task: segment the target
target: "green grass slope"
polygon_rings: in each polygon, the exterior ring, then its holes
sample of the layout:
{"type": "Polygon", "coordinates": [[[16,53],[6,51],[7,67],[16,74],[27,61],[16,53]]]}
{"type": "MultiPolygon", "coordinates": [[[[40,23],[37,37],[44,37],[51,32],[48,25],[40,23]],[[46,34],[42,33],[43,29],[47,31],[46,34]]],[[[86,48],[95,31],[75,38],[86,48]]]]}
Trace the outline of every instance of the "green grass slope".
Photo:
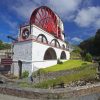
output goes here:
{"type": "MultiPolygon", "coordinates": [[[[57,65],[42,69],[39,70],[45,72],[41,74],[47,75],[46,74],[46,73],[51,72],[59,71],[64,70],[77,70],[77,72],[73,73],[72,73],[68,75],[67,74],[63,76],[60,76],[54,79],[45,80],[40,82],[41,83],[37,83],[32,85],[31,86],[31,87],[35,88],[48,88],[53,86],[53,84],[58,84],[64,82],[66,84],[70,84],[70,83],[75,81],[82,80],[95,79],[96,75],[96,66],[91,62],[87,62],[80,60],[70,60],[65,62],[62,64],[57,64],[57,65]]],[[[21,83],[21,86],[28,87],[30,87],[30,86],[28,83],[21,83]]]]}
{"type": "Polygon", "coordinates": [[[85,67],[83,64],[83,66],[79,68],[75,68],[77,69],[75,70],[80,69],[79,72],[75,73],[73,73],[69,75],[60,76],[54,79],[46,80],[39,83],[29,85],[31,84],[24,82],[19,84],[19,86],[23,87],[38,88],[47,88],[51,87],[55,84],[58,84],[64,82],[66,84],[68,84],[72,82],[80,80],[84,80],[95,79],[96,75],[96,67],[90,66],[85,65],[85,67]]]}
{"type": "Polygon", "coordinates": [[[53,84],[58,84],[64,82],[66,84],[68,84],[72,82],[80,80],[84,80],[95,79],[96,75],[96,67],[94,67],[86,65],[84,66],[83,64],[83,66],[79,68],[80,67],[76,68],[77,69],[75,70],[80,69],[79,72],[70,74],[70,75],[59,76],[59,77],[54,79],[48,80],[46,80],[37,84],[36,84],[32,87],[39,88],[48,88],[53,86],[53,84]]]}
{"type": "Polygon", "coordinates": [[[87,62],[80,60],[70,60],[63,63],[64,64],[59,64],[49,67],[42,69],[46,72],[52,72],[56,71],[67,70],[77,68],[85,64],[91,64],[91,62],[87,62]]]}

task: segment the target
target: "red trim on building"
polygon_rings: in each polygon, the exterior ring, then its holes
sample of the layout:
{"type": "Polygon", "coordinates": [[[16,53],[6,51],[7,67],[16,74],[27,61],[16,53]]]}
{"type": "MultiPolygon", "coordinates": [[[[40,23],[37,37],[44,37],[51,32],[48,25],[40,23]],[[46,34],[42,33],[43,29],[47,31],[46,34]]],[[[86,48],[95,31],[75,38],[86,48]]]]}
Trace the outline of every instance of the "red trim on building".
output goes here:
{"type": "Polygon", "coordinates": [[[46,45],[60,49],[68,51],[65,47],[65,49],[60,47],[52,46],[54,45],[50,44],[49,40],[48,43],[44,43],[39,41],[36,39],[29,39],[27,40],[15,42],[13,44],[22,42],[31,41],[35,42],[46,45]]]}

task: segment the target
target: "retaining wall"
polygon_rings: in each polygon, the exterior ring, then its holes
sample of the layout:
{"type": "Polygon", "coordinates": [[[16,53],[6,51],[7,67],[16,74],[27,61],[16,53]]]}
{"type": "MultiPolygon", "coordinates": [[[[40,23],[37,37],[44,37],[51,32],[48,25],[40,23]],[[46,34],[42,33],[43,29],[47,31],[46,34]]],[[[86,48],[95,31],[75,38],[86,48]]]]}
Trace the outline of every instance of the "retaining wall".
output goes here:
{"type": "Polygon", "coordinates": [[[34,89],[30,88],[32,89],[28,88],[25,88],[15,87],[4,85],[0,85],[0,94],[4,94],[16,96],[25,98],[36,99],[70,99],[72,97],[76,97],[88,95],[98,93],[100,93],[100,83],[96,84],[87,86],[79,87],[70,88],[58,89],[36,89],[32,88],[34,89]]]}

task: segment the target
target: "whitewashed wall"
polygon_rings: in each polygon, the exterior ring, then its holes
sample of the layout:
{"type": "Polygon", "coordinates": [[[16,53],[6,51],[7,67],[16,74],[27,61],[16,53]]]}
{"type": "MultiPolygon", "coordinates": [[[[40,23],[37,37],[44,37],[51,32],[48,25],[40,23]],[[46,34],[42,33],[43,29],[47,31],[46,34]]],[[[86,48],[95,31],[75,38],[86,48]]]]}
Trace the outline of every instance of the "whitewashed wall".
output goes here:
{"type": "Polygon", "coordinates": [[[49,67],[57,64],[57,60],[45,60],[41,61],[34,61],[32,64],[32,70],[34,71],[38,69],[43,68],[49,67]]]}
{"type": "MultiPolygon", "coordinates": [[[[67,59],[66,59],[67,61],[70,57],[70,55],[69,51],[66,51],[62,49],[51,46],[50,45],[41,43],[37,41],[31,40],[27,41],[26,41],[15,43],[14,46],[14,50],[13,48],[14,53],[13,57],[14,65],[14,74],[17,75],[18,75],[19,71],[18,62],[18,60],[21,60],[23,62],[22,69],[23,67],[22,71],[28,70],[31,75],[32,71],[36,70],[36,69],[48,67],[53,65],[57,64],[57,60],[52,60],[48,61],[44,60],[44,57],[45,53],[48,49],[49,48],[53,48],[55,50],[57,57],[57,59],[59,59],[61,55],[61,52],[64,51],[65,51],[67,59]]],[[[32,27],[32,34],[37,37],[40,34],[44,34],[47,38],[50,43],[55,37],[41,29],[34,25],[32,27]]],[[[64,44],[66,46],[65,42],[61,41],[62,40],[57,39],[59,42],[61,47],[64,44]]]]}
{"type": "Polygon", "coordinates": [[[32,61],[43,61],[44,55],[47,49],[49,48],[53,48],[55,50],[57,57],[57,59],[59,59],[61,55],[61,52],[64,51],[65,51],[67,59],[66,60],[70,58],[70,56],[69,51],[63,50],[59,48],[53,47],[43,44],[37,42],[33,42],[32,51],[32,61]]]}
{"type": "MultiPolygon", "coordinates": [[[[26,63],[28,62],[23,62],[22,67],[22,72],[27,71],[29,72],[29,77],[31,75],[32,71],[32,62],[28,63],[30,62],[26,63]]],[[[18,62],[15,62],[13,63],[14,67],[12,71],[12,74],[14,70],[14,75],[19,76],[19,69],[18,62]]],[[[12,67],[13,67],[13,66],[12,65],[12,67]]]]}
{"type": "Polygon", "coordinates": [[[14,74],[17,75],[18,75],[19,71],[18,60],[21,60],[23,62],[22,66],[23,70],[22,71],[28,70],[31,74],[32,64],[32,42],[30,41],[24,41],[26,42],[22,42],[16,43],[14,44],[13,53],[14,51],[13,59],[14,63],[13,64],[14,68],[13,71],[14,69],[14,74]]]}
{"type": "Polygon", "coordinates": [[[13,59],[14,61],[18,60],[27,61],[31,61],[32,59],[32,42],[30,41],[26,41],[24,42],[19,42],[14,44],[13,53],[14,51],[13,59]]]}
{"type": "MultiPolygon", "coordinates": [[[[36,36],[36,37],[40,34],[42,34],[46,36],[48,41],[51,42],[54,38],[55,40],[55,37],[49,33],[48,33],[45,31],[41,29],[35,25],[33,25],[32,28],[32,35],[36,36]]],[[[61,47],[64,43],[65,46],[67,44],[59,39],[57,39],[60,44],[61,47]]],[[[62,34],[63,38],[65,37],[63,36],[62,34]]]]}
{"type": "Polygon", "coordinates": [[[44,60],[44,57],[45,53],[48,49],[49,48],[53,48],[54,49],[57,56],[57,59],[60,59],[61,53],[63,51],[65,51],[66,55],[66,56],[67,59],[62,61],[65,61],[70,59],[70,55],[69,51],[67,51],[57,48],[52,47],[47,45],[43,45],[43,44],[37,42],[33,42],[32,56],[33,68],[35,66],[37,68],[44,68],[49,66],[56,65],[57,64],[57,60],[51,60],[47,61],[49,60],[44,60]]]}

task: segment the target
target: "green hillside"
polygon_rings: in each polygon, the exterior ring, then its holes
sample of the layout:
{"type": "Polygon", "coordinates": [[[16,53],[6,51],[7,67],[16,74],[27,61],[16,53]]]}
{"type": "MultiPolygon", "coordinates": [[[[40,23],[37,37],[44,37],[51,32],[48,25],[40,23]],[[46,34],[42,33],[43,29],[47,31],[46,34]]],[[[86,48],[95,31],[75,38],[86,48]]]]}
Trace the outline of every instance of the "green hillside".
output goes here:
{"type": "Polygon", "coordinates": [[[95,68],[92,62],[88,62],[80,60],[70,60],[68,61],[67,61],[62,64],[57,64],[57,65],[42,69],[40,70],[46,73],[51,72],[59,71],[64,70],[76,70],[79,72],[69,74],[69,75],[60,76],[54,79],[48,80],[46,80],[34,85],[33,87],[40,88],[47,88],[52,87],[53,84],[58,84],[62,82],[65,82],[63,83],[68,84],[74,81],[82,80],[95,79],[96,75],[96,65],[95,68]]]}
{"type": "Polygon", "coordinates": [[[95,57],[95,56],[100,57],[100,29],[98,29],[95,35],[96,36],[91,37],[86,40],[82,41],[79,46],[84,52],[85,53],[90,53],[91,55],[95,57]]]}
{"type": "MultiPolygon", "coordinates": [[[[88,62],[80,60],[71,60],[67,61],[62,64],[57,64],[57,65],[42,69],[41,69],[36,72],[40,72],[39,76],[40,75],[42,78],[42,73],[45,77],[48,73],[49,72],[53,73],[59,71],[59,72],[61,75],[60,71],[66,71],[64,70],[68,71],[72,70],[74,73],[67,74],[58,76],[58,77],[50,79],[46,79],[39,82],[40,83],[36,83],[32,85],[31,84],[31,87],[36,88],[48,88],[53,86],[53,84],[59,84],[63,82],[65,83],[63,84],[69,84],[76,81],[83,80],[95,79],[96,75],[96,67],[92,62],[88,62]],[[74,72],[75,71],[77,72],[74,72]]],[[[20,85],[24,87],[30,87],[30,85],[27,83],[21,83],[20,85]]],[[[33,74],[34,76],[34,73],[33,74]]]]}
{"type": "Polygon", "coordinates": [[[79,72],[77,73],[69,74],[71,75],[59,76],[59,77],[54,79],[48,80],[43,81],[34,85],[33,87],[38,88],[48,88],[53,86],[53,84],[59,84],[63,82],[66,84],[68,84],[76,81],[83,80],[92,80],[90,79],[94,80],[96,76],[96,68],[94,67],[89,67],[89,66],[85,68],[81,68],[79,72]]]}
{"type": "Polygon", "coordinates": [[[89,64],[88,65],[93,63],[89,62],[88,62],[80,60],[70,60],[63,63],[64,64],[59,64],[46,68],[42,69],[46,72],[52,72],[56,71],[67,70],[77,68],[85,64],[89,64]]]}

